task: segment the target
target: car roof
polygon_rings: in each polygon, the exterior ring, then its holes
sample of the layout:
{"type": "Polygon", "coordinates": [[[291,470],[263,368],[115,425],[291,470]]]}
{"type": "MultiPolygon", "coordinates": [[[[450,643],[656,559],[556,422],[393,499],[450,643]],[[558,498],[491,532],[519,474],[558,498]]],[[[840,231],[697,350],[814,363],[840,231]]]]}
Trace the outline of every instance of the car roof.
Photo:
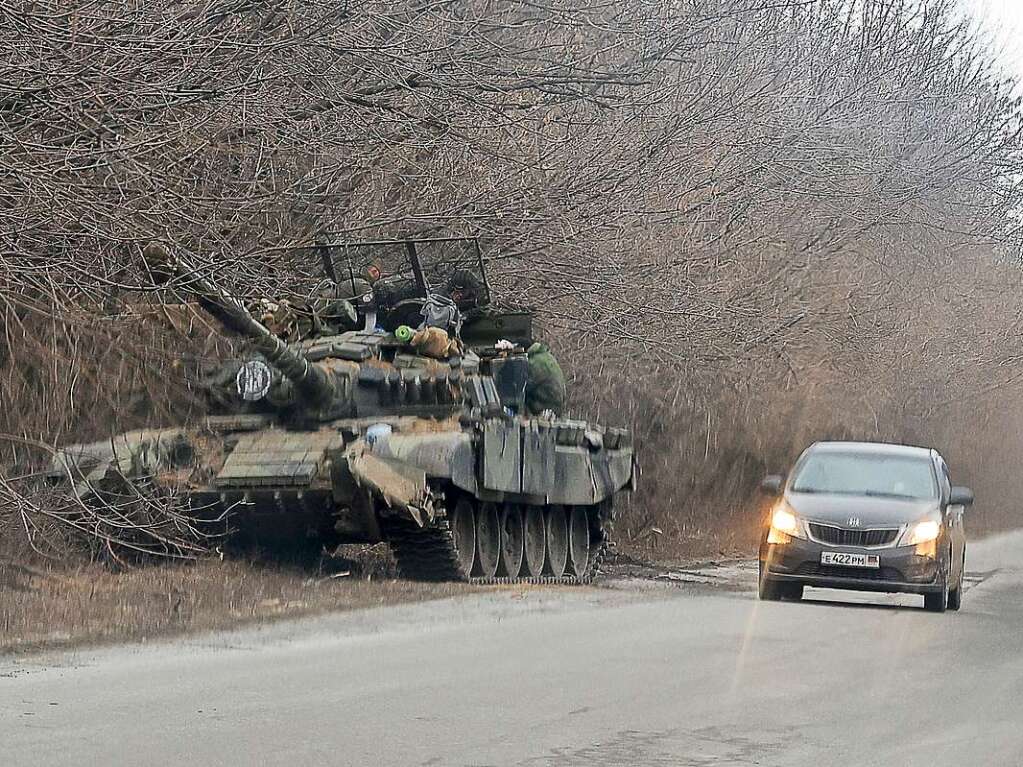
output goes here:
{"type": "Polygon", "coordinates": [[[930,459],[934,453],[933,449],[929,448],[892,443],[852,441],[823,441],[813,443],[806,452],[837,452],[885,455],[895,455],[924,458],[930,459]]]}

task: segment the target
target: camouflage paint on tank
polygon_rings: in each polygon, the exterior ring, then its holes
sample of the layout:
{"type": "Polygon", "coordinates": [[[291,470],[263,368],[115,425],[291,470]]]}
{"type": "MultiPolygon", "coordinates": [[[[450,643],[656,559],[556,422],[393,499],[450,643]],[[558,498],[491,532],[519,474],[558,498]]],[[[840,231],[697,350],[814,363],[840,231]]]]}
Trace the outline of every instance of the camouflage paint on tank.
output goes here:
{"type": "MultiPolygon", "coordinates": [[[[510,509],[585,509],[594,539],[604,547],[612,497],[634,483],[634,454],[628,432],[562,418],[529,416],[527,404],[527,355],[522,343],[496,353],[489,344],[441,359],[422,356],[388,329],[368,328],[286,344],[255,320],[238,301],[196,275],[184,260],[157,246],[145,249],[152,266],[197,296],[201,305],[228,330],[250,340],[253,360],[261,360],[273,371],[266,396],[251,402],[230,391],[239,375],[215,376],[211,401],[221,409],[196,426],[126,433],[97,443],[66,446],[54,458],[51,476],[68,482],[80,498],[101,497],[107,486],[140,477],[164,481],[204,515],[214,508],[243,528],[249,519],[272,518],[276,535],[289,526],[298,537],[312,530],[329,542],[391,540],[412,574],[449,572],[415,558],[417,540],[451,558],[458,545],[452,530],[456,498],[472,505],[497,504],[503,516],[510,509]],[[366,439],[371,427],[385,435],[375,440],[366,439]]],[[[485,332],[493,334],[496,320],[490,311],[485,332]]],[[[515,312],[515,326],[522,329],[521,312],[515,312]]],[[[233,373],[242,367],[236,362],[227,364],[233,373]]]]}

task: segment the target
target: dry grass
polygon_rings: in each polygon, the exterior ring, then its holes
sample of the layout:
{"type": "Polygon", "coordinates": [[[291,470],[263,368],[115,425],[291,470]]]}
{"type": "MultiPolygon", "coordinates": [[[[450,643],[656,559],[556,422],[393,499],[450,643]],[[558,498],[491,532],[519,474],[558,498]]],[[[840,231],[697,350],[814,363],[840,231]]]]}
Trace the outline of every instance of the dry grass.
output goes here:
{"type": "Polygon", "coordinates": [[[650,563],[669,564],[687,563],[698,560],[719,559],[735,559],[754,556],[757,550],[759,529],[754,528],[740,532],[728,530],[706,530],[685,539],[670,537],[650,531],[645,537],[635,540],[623,540],[618,542],[618,551],[632,558],[650,563]]]}
{"type": "Polygon", "coordinates": [[[375,551],[368,552],[368,569],[362,562],[326,573],[314,567],[211,558],[187,564],[162,564],[115,573],[98,564],[65,568],[39,565],[27,566],[0,559],[0,652],[16,652],[124,640],[140,640],[200,630],[210,630],[326,612],[447,597],[473,589],[466,585],[420,583],[373,575],[374,559],[387,560],[375,551]]]}
{"type": "MultiPolygon", "coordinates": [[[[64,565],[35,561],[29,566],[0,557],[0,653],[27,652],[117,641],[137,641],[198,631],[223,629],[321,613],[442,598],[478,591],[479,587],[450,583],[422,583],[395,578],[393,561],[384,546],[341,547],[342,558],[328,560],[329,567],[250,560],[209,558],[189,563],[163,563],[115,573],[102,564],[64,565]]],[[[638,540],[619,542],[623,563],[647,563],[654,567],[743,558],[756,555],[756,534],[705,529],[682,541],[654,533],[638,540]]],[[[971,526],[971,537],[977,538],[1004,528],[980,523],[971,526]]],[[[617,568],[611,563],[612,578],[617,568]]]]}

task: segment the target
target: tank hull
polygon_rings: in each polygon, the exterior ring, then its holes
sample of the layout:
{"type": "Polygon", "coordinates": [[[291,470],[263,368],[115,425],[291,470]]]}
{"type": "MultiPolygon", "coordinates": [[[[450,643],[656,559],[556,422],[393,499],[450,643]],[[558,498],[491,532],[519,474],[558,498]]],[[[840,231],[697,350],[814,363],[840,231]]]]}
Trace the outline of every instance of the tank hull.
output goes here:
{"type": "Polygon", "coordinates": [[[621,433],[606,434],[581,422],[504,417],[474,420],[393,417],[337,420],[307,429],[287,428],[270,415],[213,416],[200,426],[126,433],[99,443],[67,446],[56,454],[50,474],[55,481],[68,483],[83,502],[108,502],[130,482],[141,482],[177,500],[191,516],[237,539],[255,543],[320,542],[327,545],[346,542],[389,542],[404,574],[417,578],[490,582],[496,579],[587,581],[594,576],[609,542],[614,496],[634,483],[633,449],[621,433]],[[527,521],[538,539],[539,519],[543,525],[544,562],[530,564],[525,556],[527,521]]]}

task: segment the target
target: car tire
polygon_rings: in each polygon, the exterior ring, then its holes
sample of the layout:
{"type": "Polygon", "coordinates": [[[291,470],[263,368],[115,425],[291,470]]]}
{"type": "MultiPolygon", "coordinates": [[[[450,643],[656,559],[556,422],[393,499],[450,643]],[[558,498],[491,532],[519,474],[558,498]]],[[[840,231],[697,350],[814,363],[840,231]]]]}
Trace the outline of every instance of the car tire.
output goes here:
{"type": "Polygon", "coordinates": [[[961,608],[963,586],[965,562],[965,555],[960,571],[955,588],[950,590],[948,594],[947,609],[953,611],[957,611],[961,608]]]}
{"type": "Polygon", "coordinates": [[[778,582],[765,578],[760,580],[759,599],[767,601],[774,601],[787,600],[798,601],[802,598],[803,592],[803,584],[795,583],[778,582]]]}
{"type": "Polygon", "coordinates": [[[941,590],[936,592],[924,594],[924,606],[927,611],[943,613],[949,607],[950,595],[948,580],[950,575],[950,565],[946,563],[944,570],[941,576],[941,590]]]}
{"type": "Polygon", "coordinates": [[[782,598],[794,601],[802,600],[804,588],[804,584],[800,583],[785,583],[780,585],[782,586],[781,593],[782,598]]]}
{"type": "Polygon", "coordinates": [[[760,600],[771,601],[777,601],[781,599],[781,584],[768,578],[764,571],[764,564],[762,560],[759,565],[758,590],[758,596],[760,600]]]}
{"type": "Polygon", "coordinates": [[[778,601],[782,599],[780,587],[782,585],[768,579],[761,579],[759,586],[759,599],[766,601],[778,601]]]}
{"type": "Polygon", "coordinates": [[[961,606],[961,584],[955,588],[948,591],[947,609],[951,611],[958,611],[961,606]]]}
{"type": "Polygon", "coordinates": [[[766,576],[762,561],[759,568],[759,584],[758,595],[761,600],[770,601],[778,601],[784,599],[801,600],[803,592],[803,584],[799,583],[778,582],[766,576]]]}

